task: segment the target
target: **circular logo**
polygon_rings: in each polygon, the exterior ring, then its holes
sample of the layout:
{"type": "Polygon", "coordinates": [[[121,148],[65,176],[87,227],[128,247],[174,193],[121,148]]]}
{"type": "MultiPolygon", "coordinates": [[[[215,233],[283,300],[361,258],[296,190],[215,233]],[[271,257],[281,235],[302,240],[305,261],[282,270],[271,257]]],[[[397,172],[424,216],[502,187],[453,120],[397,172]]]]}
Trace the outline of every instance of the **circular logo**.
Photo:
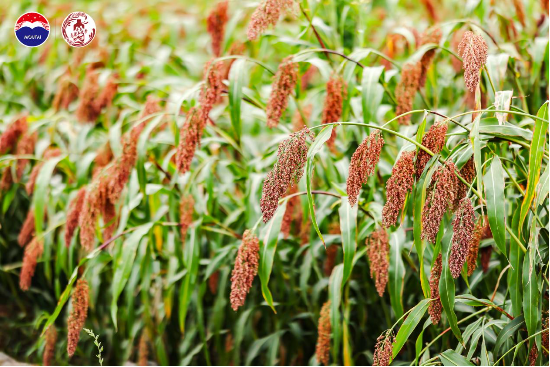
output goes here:
{"type": "Polygon", "coordinates": [[[61,29],[64,40],[72,47],[83,47],[89,44],[94,39],[96,32],[96,26],[94,20],[87,14],[83,12],[73,12],[66,17],[62,25],[61,29]]]}
{"type": "Polygon", "coordinates": [[[50,28],[48,20],[42,15],[36,12],[29,12],[20,16],[16,22],[14,30],[17,38],[20,43],[28,47],[36,47],[42,45],[47,39],[50,32],[50,28]]]}

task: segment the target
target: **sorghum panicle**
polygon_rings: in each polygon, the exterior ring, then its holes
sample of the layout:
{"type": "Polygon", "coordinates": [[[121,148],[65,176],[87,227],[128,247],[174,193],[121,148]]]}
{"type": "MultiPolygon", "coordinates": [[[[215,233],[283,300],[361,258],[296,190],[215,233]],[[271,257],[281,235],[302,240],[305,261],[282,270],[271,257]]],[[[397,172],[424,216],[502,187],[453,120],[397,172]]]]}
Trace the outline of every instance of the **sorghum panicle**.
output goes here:
{"type": "Polygon", "coordinates": [[[80,215],[83,211],[83,208],[86,196],[86,188],[82,187],[71,201],[69,205],[69,209],[67,213],[66,219],[65,242],[66,247],[70,246],[74,233],[79,224],[80,215]]]}
{"type": "Polygon", "coordinates": [[[373,366],[389,366],[392,360],[393,354],[393,343],[395,343],[395,337],[392,331],[388,330],[380,335],[377,340],[375,347],[373,358],[373,366]]]}
{"type": "Polygon", "coordinates": [[[208,279],[208,287],[211,293],[215,295],[217,294],[218,285],[220,273],[219,271],[214,271],[208,279]]]}
{"type": "Polygon", "coordinates": [[[112,238],[114,232],[118,223],[116,217],[116,207],[111,201],[107,200],[104,203],[102,215],[103,219],[103,241],[107,241],[112,238]]]}
{"type": "MultiPolygon", "coordinates": [[[[347,94],[346,84],[342,77],[338,75],[334,75],[327,81],[326,88],[327,92],[324,103],[322,114],[322,124],[332,123],[340,121],[342,112],[344,99],[346,98],[347,94]]],[[[327,142],[327,144],[331,150],[334,150],[334,145],[336,137],[336,126],[333,126],[331,137],[327,142]]]]}
{"type": "Polygon", "coordinates": [[[100,112],[103,108],[111,106],[112,102],[117,94],[118,89],[118,85],[115,77],[113,76],[108,79],[106,84],[103,88],[101,92],[96,100],[96,109],[100,112]]]}
{"type": "Polygon", "coordinates": [[[193,196],[191,194],[187,194],[182,196],[180,204],[180,230],[182,245],[184,245],[188,229],[191,225],[193,221],[193,215],[195,203],[193,196]]]}
{"type": "Polygon", "coordinates": [[[35,232],[35,220],[34,209],[30,208],[28,212],[25,220],[20,230],[18,237],[18,242],[21,247],[25,246],[27,244],[31,241],[34,236],[35,232]]]}
{"type": "Polygon", "coordinates": [[[464,78],[466,86],[471,92],[475,92],[480,80],[480,71],[485,64],[488,56],[488,47],[483,37],[470,31],[466,31],[458,47],[458,53],[463,59],[464,78]]]}
{"type": "Polygon", "coordinates": [[[533,343],[533,345],[531,349],[528,357],[530,366],[536,366],[536,364],[538,357],[538,351],[537,344],[535,343],[533,343]]]}
{"type": "Polygon", "coordinates": [[[50,325],[46,331],[45,338],[45,344],[43,354],[43,366],[50,366],[52,363],[55,356],[55,347],[57,340],[58,335],[56,330],[55,325],[50,325]]]}
{"type": "Polygon", "coordinates": [[[548,311],[545,311],[546,315],[545,319],[543,316],[542,327],[543,331],[544,330],[541,337],[541,341],[542,345],[545,348],[542,348],[544,355],[548,356],[549,344],[549,329],[548,331],[549,325],[549,318],[548,311]]]}
{"type": "Polygon", "coordinates": [[[246,297],[249,292],[255,277],[258,271],[259,261],[259,240],[250,230],[246,230],[243,235],[242,243],[239,248],[231,278],[231,289],[230,300],[232,309],[235,311],[244,304],[246,297]]]}
{"type": "MultiPolygon", "coordinates": [[[[475,166],[473,157],[472,156],[460,170],[459,173],[462,178],[470,184],[476,176],[475,166]]],[[[465,197],[467,193],[469,188],[466,184],[459,180],[458,179],[458,184],[456,197],[453,206],[453,210],[458,208],[460,200],[461,200],[465,197]]]]}
{"type": "Polygon", "coordinates": [[[475,224],[475,213],[470,199],[465,196],[460,202],[453,224],[453,233],[452,245],[449,260],[450,271],[453,278],[458,278],[465,262],[469,251],[469,247],[472,240],[475,224]]]}
{"type": "Polygon", "coordinates": [[[382,211],[382,223],[387,228],[396,224],[399,214],[403,208],[408,192],[410,192],[413,186],[415,177],[414,157],[416,152],[412,151],[406,151],[408,152],[403,152],[393,167],[391,176],[386,183],[386,202],[382,211]]]}
{"type": "Polygon", "coordinates": [[[76,350],[80,335],[80,332],[84,326],[87,318],[89,299],[89,292],[88,283],[83,279],[79,279],[76,284],[76,286],[72,296],[72,310],[68,319],[67,325],[68,323],[67,351],[70,358],[76,350]]]}
{"type": "MultiPolygon", "coordinates": [[[[435,56],[435,49],[432,49],[426,52],[425,52],[420,61],[421,71],[419,77],[419,86],[420,88],[424,87],[426,81],[427,75],[428,70],[435,56]]],[[[421,45],[432,43],[439,44],[442,38],[442,33],[439,27],[435,26],[428,29],[422,34],[421,39],[421,45]]]]}
{"type": "Polygon", "coordinates": [[[180,131],[180,141],[176,153],[176,166],[181,173],[187,173],[190,169],[192,160],[194,156],[196,148],[200,143],[203,130],[206,124],[206,120],[204,118],[202,113],[198,107],[193,107],[188,111],[185,122],[180,131]]]}
{"type": "Polygon", "coordinates": [[[225,32],[225,27],[228,20],[228,16],[227,12],[228,6],[228,0],[222,0],[216,4],[215,8],[211,11],[207,18],[207,30],[210,35],[212,39],[212,49],[215,57],[220,57],[222,49],[222,43],[224,38],[225,32]]]}
{"type": "Polygon", "coordinates": [[[252,15],[248,25],[247,34],[248,39],[252,41],[257,39],[259,35],[263,33],[270,25],[273,26],[277,23],[281,15],[281,14],[292,8],[295,0],[264,0],[256,9],[252,15]]]}
{"type": "MultiPolygon", "coordinates": [[[[284,215],[282,220],[281,229],[281,233],[283,233],[284,239],[288,237],[290,233],[292,221],[294,220],[296,210],[301,210],[300,201],[300,196],[293,196],[288,200],[284,215]]],[[[297,193],[298,191],[297,185],[293,185],[287,190],[287,195],[291,195],[297,193]]]]}
{"type": "Polygon", "coordinates": [[[68,75],[64,75],[66,76],[61,77],[59,81],[57,91],[54,97],[52,104],[53,108],[57,111],[59,111],[62,109],[67,110],[69,106],[72,102],[78,98],[79,92],[79,88],[73,83],[68,75]]]}
{"type": "Polygon", "coordinates": [[[493,247],[492,246],[488,246],[480,249],[481,253],[480,260],[482,266],[483,272],[483,273],[487,273],[489,269],[490,261],[493,249],[493,247]]]}
{"type": "MultiPolygon", "coordinates": [[[[439,153],[445,145],[445,138],[447,131],[448,127],[445,122],[438,122],[431,126],[427,133],[423,136],[422,141],[422,145],[429,149],[429,150],[435,154],[439,153]]],[[[426,165],[431,158],[430,154],[419,148],[417,155],[416,162],[416,177],[419,178],[422,174],[426,165]]]]}
{"type": "Polygon", "coordinates": [[[349,198],[349,202],[352,207],[357,203],[359,193],[363,184],[367,182],[368,177],[374,174],[375,168],[379,160],[381,151],[384,144],[384,140],[379,130],[373,131],[367,138],[366,137],[353,154],[350,163],[346,189],[349,198]]]}
{"type": "Polygon", "coordinates": [[[93,173],[95,174],[97,172],[101,169],[107,166],[112,160],[114,156],[111,147],[109,143],[106,143],[106,144],[97,150],[96,156],[94,159],[94,169],[93,173]]]}
{"type": "Polygon", "coordinates": [[[316,358],[318,363],[323,365],[328,366],[329,362],[330,343],[331,337],[330,307],[331,303],[330,300],[323,304],[320,313],[318,324],[318,337],[316,347],[316,358]]]}
{"type": "Polygon", "coordinates": [[[388,269],[389,267],[389,241],[387,233],[385,229],[381,227],[377,230],[373,232],[366,242],[367,248],[367,254],[370,264],[370,274],[371,278],[375,278],[375,283],[377,291],[380,297],[383,296],[389,277],[388,269]]]}
{"type": "Polygon", "coordinates": [[[297,132],[306,127],[308,126],[307,120],[308,121],[311,115],[312,111],[312,106],[313,105],[309,104],[302,108],[302,111],[304,116],[301,114],[299,109],[296,109],[293,116],[292,121],[292,131],[297,132]]]}
{"type": "Polygon", "coordinates": [[[84,84],[79,93],[79,103],[76,110],[76,117],[81,122],[95,122],[99,116],[100,111],[96,102],[97,95],[99,91],[98,78],[98,74],[93,70],[89,68],[86,72],[84,84]]]}
{"type": "MultiPolygon", "coordinates": [[[[416,92],[419,87],[419,79],[422,72],[422,68],[420,63],[407,63],[402,67],[401,79],[397,85],[395,91],[395,97],[397,102],[396,113],[397,116],[401,115],[412,110],[413,103],[416,92]]],[[[411,115],[400,116],[398,120],[399,124],[406,125],[410,124],[411,115]]]]}
{"type": "Polygon", "coordinates": [[[43,243],[35,238],[26,246],[25,250],[20,275],[20,290],[26,291],[29,289],[36,267],[38,259],[43,253],[43,243]]]}
{"type": "Polygon", "coordinates": [[[430,296],[432,300],[429,305],[428,311],[433,325],[437,325],[441,318],[442,310],[442,306],[440,298],[439,289],[439,283],[442,271],[442,256],[443,255],[439,254],[435,261],[431,271],[429,282],[430,288],[430,296]]]}
{"type": "Polygon", "coordinates": [[[277,160],[272,169],[268,174],[264,182],[260,205],[263,216],[263,221],[268,222],[274,214],[278,206],[279,199],[284,196],[288,188],[292,186],[300,180],[304,172],[304,167],[306,162],[308,149],[306,141],[309,138],[313,139],[313,135],[306,127],[298,132],[291,134],[289,138],[280,143],[277,154],[277,160]]]}
{"type": "MultiPolygon", "coordinates": [[[[28,195],[32,195],[34,191],[36,180],[41,169],[44,163],[45,162],[38,162],[32,169],[27,182],[25,186],[26,192],[27,190],[28,195]]],[[[60,149],[54,147],[50,147],[46,149],[43,155],[44,161],[58,156],[62,153],[60,149]]]]}
{"type": "MultiPolygon", "coordinates": [[[[16,148],[16,155],[32,155],[34,151],[37,138],[37,133],[24,133],[17,143],[16,148]]],[[[18,159],[16,165],[16,176],[18,181],[20,180],[29,161],[28,159],[18,159]]]]}
{"type": "Polygon", "coordinates": [[[20,136],[26,132],[28,128],[27,122],[27,118],[28,117],[24,116],[17,119],[11,124],[7,128],[0,136],[0,154],[4,154],[8,151],[14,149],[20,136]]]}
{"type": "Polygon", "coordinates": [[[326,248],[326,257],[323,266],[324,275],[329,276],[331,275],[335,265],[336,259],[336,257],[338,253],[338,246],[334,244],[333,244],[326,248]]]}
{"type": "Polygon", "coordinates": [[[205,84],[201,92],[200,98],[199,100],[203,117],[207,122],[209,113],[214,105],[219,102],[224,86],[222,76],[223,62],[218,62],[210,61],[205,64],[205,84]]]}
{"type": "Polygon", "coordinates": [[[277,126],[282,115],[286,109],[288,104],[288,99],[295,87],[297,80],[297,64],[292,61],[292,55],[282,60],[274,77],[273,78],[272,88],[270,96],[266,106],[267,126],[272,128],[277,126]]]}
{"type": "Polygon", "coordinates": [[[477,266],[477,260],[479,249],[479,247],[482,235],[483,227],[483,217],[480,217],[478,221],[475,226],[475,227],[469,247],[467,258],[466,260],[467,264],[467,272],[468,276],[471,276],[475,270],[477,266]]]}
{"type": "Polygon", "coordinates": [[[441,221],[445,212],[451,208],[456,194],[457,180],[455,173],[456,169],[454,163],[447,161],[445,165],[440,166],[433,175],[431,182],[428,188],[422,215],[422,229],[421,238],[435,244],[441,221]]]}

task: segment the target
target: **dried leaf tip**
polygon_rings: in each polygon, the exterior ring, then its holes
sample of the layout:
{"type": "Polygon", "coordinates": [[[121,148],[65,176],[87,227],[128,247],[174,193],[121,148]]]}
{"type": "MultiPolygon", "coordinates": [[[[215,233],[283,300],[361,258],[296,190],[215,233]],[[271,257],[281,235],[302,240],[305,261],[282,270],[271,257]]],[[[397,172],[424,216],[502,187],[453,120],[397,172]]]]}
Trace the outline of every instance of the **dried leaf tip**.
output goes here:
{"type": "Polygon", "coordinates": [[[483,37],[470,31],[466,31],[458,47],[458,54],[463,60],[464,78],[466,86],[471,92],[475,92],[480,80],[480,71],[486,63],[488,55],[488,47],[483,37]]]}
{"type": "Polygon", "coordinates": [[[83,279],[79,279],[76,284],[72,297],[72,310],[68,319],[68,324],[67,351],[70,358],[75,352],[80,336],[80,332],[84,326],[87,318],[89,299],[89,293],[88,283],[83,279]]]}
{"type": "Polygon", "coordinates": [[[297,80],[297,64],[293,62],[292,55],[282,60],[274,77],[273,78],[272,88],[270,96],[266,106],[267,126],[272,128],[277,126],[282,115],[286,109],[288,104],[288,99],[295,87],[297,80]]]}
{"type": "Polygon", "coordinates": [[[380,228],[373,232],[366,242],[367,248],[367,254],[370,264],[370,274],[371,278],[375,278],[376,289],[380,297],[382,297],[389,279],[389,275],[388,271],[389,267],[389,241],[387,233],[384,228],[380,228]]]}
{"type": "Polygon", "coordinates": [[[330,343],[331,335],[330,307],[331,302],[327,301],[322,306],[318,323],[318,337],[316,347],[316,356],[318,363],[328,366],[329,362],[330,343]]]}
{"type": "Polygon", "coordinates": [[[414,182],[414,173],[415,175],[414,161],[415,151],[409,151],[407,152],[403,152],[393,167],[391,176],[386,183],[386,202],[383,208],[382,215],[382,223],[387,228],[396,224],[399,214],[403,208],[407,195],[412,189],[414,182]]]}
{"type": "Polygon", "coordinates": [[[259,240],[250,230],[246,230],[243,235],[242,243],[239,248],[231,278],[231,289],[230,300],[232,309],[235,311],[240,307],[244,305],[246,297],[250,290],[254,279],[258,271],[259,261],[259,240]]]}
{"type": "Polygon", "coordinates": [[[249,40],[256,40],[270,25],[273,26],[277,23],[282,14],[292,8],[294,4],[294,0],[265,0],[255,10],[248,25],[247,36],[249,40]]]}

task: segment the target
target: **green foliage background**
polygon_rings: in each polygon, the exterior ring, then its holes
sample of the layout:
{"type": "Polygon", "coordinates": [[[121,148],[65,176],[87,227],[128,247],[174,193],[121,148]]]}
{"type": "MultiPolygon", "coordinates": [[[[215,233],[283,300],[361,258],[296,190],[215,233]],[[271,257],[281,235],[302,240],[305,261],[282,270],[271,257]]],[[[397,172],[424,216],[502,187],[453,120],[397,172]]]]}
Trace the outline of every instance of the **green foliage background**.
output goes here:
{"type": "MultiPolygon", "coordinates": [[[[398,153],[415,146],[391,133],[383,133],[386,143],[376,173],[363,188],[357,213],[350,209],[345,192],[350,156],[372,128],[348,125],[337,127],[336,154],[323,145],[308,162],[312,171],[299,182],[299,191],[321,190],[335,195],[301,195],[304,227],[315,219],[327,246],[338,246],[336,266],[328,276],[323,272],[326,250],[312,226],[305,245],[296,230],[285,240],[277,227],[286,205],[284,201],[270,224],[259,223],[262,182],[275,161],[278,144],[292,131],[291,118],[297,107],[313,106],[308,126],[319,125],[327,81],[332,72],[341,73],[349,86],[341,121],[381,125],[395,117],[395,90],[403,63],[419,58],[429,47],[416,47],[415,34],[436,23],[420,1],[304,1],[300,4],[327,47],[361,63],[362,67],[335,54],[322,53],[310,22],[298,8],[254,43],[246,40],[246,26],[257,1],[231,1],[223,48],[225,53],[235,41],[245,43],[245,55],[233,64],[223,99],[209,115],[215,124],[207,126],[190,173],[179,175],[172,161],[186,111],[197,102],[205,62],[213,58],[205,20],[215,1],[124,1],[112,2],[5,2],[0,5],[0,128],[2,132],[19,114],[28,112],[31,130],[38,132],[34,166],[48,146],[58,146],[64,154],[43,173],[31,198],[23,189],[29,173],[0,196],[0,348],[18,359],[39,363],[44,345],[42,330],[52,322],[59,331],[55,362],[61,364],[97,364],[94,341],[82,332],[77,353],[70,361],[66,354],[66,326],[71,288],[78,275],[90,283],[90,308],[86,327],[100,335],[106,364],[136,361],[139,336],[145,332],[150,336],[150,360],[160,364],[270,364],[314,364],[318,317],[322,304],[331,298],[332,341],[331,364],[371,364],[376,337],[393,326],[397,335],[394,364],[526,364],[533,341],[539,350],[538,364],[548,364],[540,342],[548,303],[548,103],[548,15],[538,1],[524,1],[524,26],[512,0],[440,1],[435,9],[443,36],[422,92],[416,94],[411,126],[399,126],[395,120],[385,127],[417,141],[438,116],[423,113],[426,108],[451,117],[469,111],[462,73],[452,69],[452,33],[469,28],[480,32],[489,46],[488,74],[483,72],[481,90],[488,109],[495,103],[495,91],[512,90],[514,97],[507,124],[500,125],[489,109],[474,123],[469,113],[455,118],[470,129],[470,133],[451,122],[442,158],[451,158],[460,167],[474,154],[479,170],[474,187],[487,201],[482,206],[473,194],[477,214],[492,212],[505,240],[484,239],[481,247],[495,247],[486,274],[479,267],[471,277],[450,278],[445,260],[441,289],[444,311],[441,324],[432,326],[426,314],[429,301],[420,279],[429,276],[435,253],[450,249],[452,214],[445,217],[436,246],[416,239],[425,186],[416,184],[397,227],[390,230],[390,282],[382,299],[376,292],[365,253],[365,240],[380,223],[386,183],[398,153]],[[167,114],[160,129],[161,116],[152,121],[149,135],[139,139],[139,158],[119,205],[118,238],[104,250],[87,253],[75,237],[69,249],[62,243],[67,205],[80,187],[90,182],[97,149],[109,141],[116,157],[121,151],[120,137],[137,120],[148,94],[161,98],[167,114]],[[81,87],[87,66],[101,61],[100,83],[116,72],[121,83],[113,104],[92,125],[76,122],[74,102],[67,111],[54,111],[51,103],[61,77],[70,69],[74,83],[81,87]],[[260,279],[256,280],[243,308],[235,313],[229,306],[230,274],[243,231],[256,227],[262,253],[260,275],[273,296],[272,308],[263,297],[260,279]],[[300,77],[313,65],[318,69],[308,86],[299,85],[277,129],[265,127],[265,107],[274,71],[282,59],[291,54],[300,65],[300,77]],[[41,230],[45,247],[29,291],[23,292],[17,287],[23,252],[16,238],[28,211],[44,207],[48,216],[41,230]],[[97,41],[82,50],[67,47],[57,29],[68,11],[87,11],[98,24],[97,41]],[[45,45],[31,49],[18,44],[13,34],[14,21],[25,11],[39,11],[49,19],[53,31],[45,45]],[[176,225],[182,194],[191,193],[197,205],[184,248],[176,225]],[[395,47],[393,67],[385,71],[379,67],[388,47],[395,47]],[[523,205],[525,192],[534,194],[532,205],[523,205]],[[330,234],[335,226],[348,236],[330,234]],[[315,217],[307,214],[314,199],[315,217]],[[342,246],[349,250],[345,263],[342,246]],[[381,75],[367,80],[366,73],[381,75]]],[[[8,154],[0,158],[0,168],[12,167],[17,157],[8,154]]],[[[314,130],[318,143],[331,131],[314,130]]]]}

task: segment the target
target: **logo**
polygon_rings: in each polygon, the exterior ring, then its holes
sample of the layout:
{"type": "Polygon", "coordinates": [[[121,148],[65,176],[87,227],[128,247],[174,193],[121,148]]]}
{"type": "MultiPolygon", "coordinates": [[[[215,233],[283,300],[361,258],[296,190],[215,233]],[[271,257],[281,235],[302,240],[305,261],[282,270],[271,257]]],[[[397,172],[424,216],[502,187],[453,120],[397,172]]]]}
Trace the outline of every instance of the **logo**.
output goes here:
{"type": "Polygon", "coordinates": [[[50,28],[48,20],[44,16],[39,13],[33,12],[29,12],[20,16],[16,22],[14,30],[17,38],[20,43],[28,47],[36,47],[42,45],[47,39],[50,32],[50,28]]]}
{"type": "Polygon", "coordinates": [[[96,32],[96,26],[94,20],[87,14],[83,12],[73,12],[66,17],[62,25],[61,29],[64,40],[72,47],[83,47],[89,44],[94,39],[96,32]]]}

